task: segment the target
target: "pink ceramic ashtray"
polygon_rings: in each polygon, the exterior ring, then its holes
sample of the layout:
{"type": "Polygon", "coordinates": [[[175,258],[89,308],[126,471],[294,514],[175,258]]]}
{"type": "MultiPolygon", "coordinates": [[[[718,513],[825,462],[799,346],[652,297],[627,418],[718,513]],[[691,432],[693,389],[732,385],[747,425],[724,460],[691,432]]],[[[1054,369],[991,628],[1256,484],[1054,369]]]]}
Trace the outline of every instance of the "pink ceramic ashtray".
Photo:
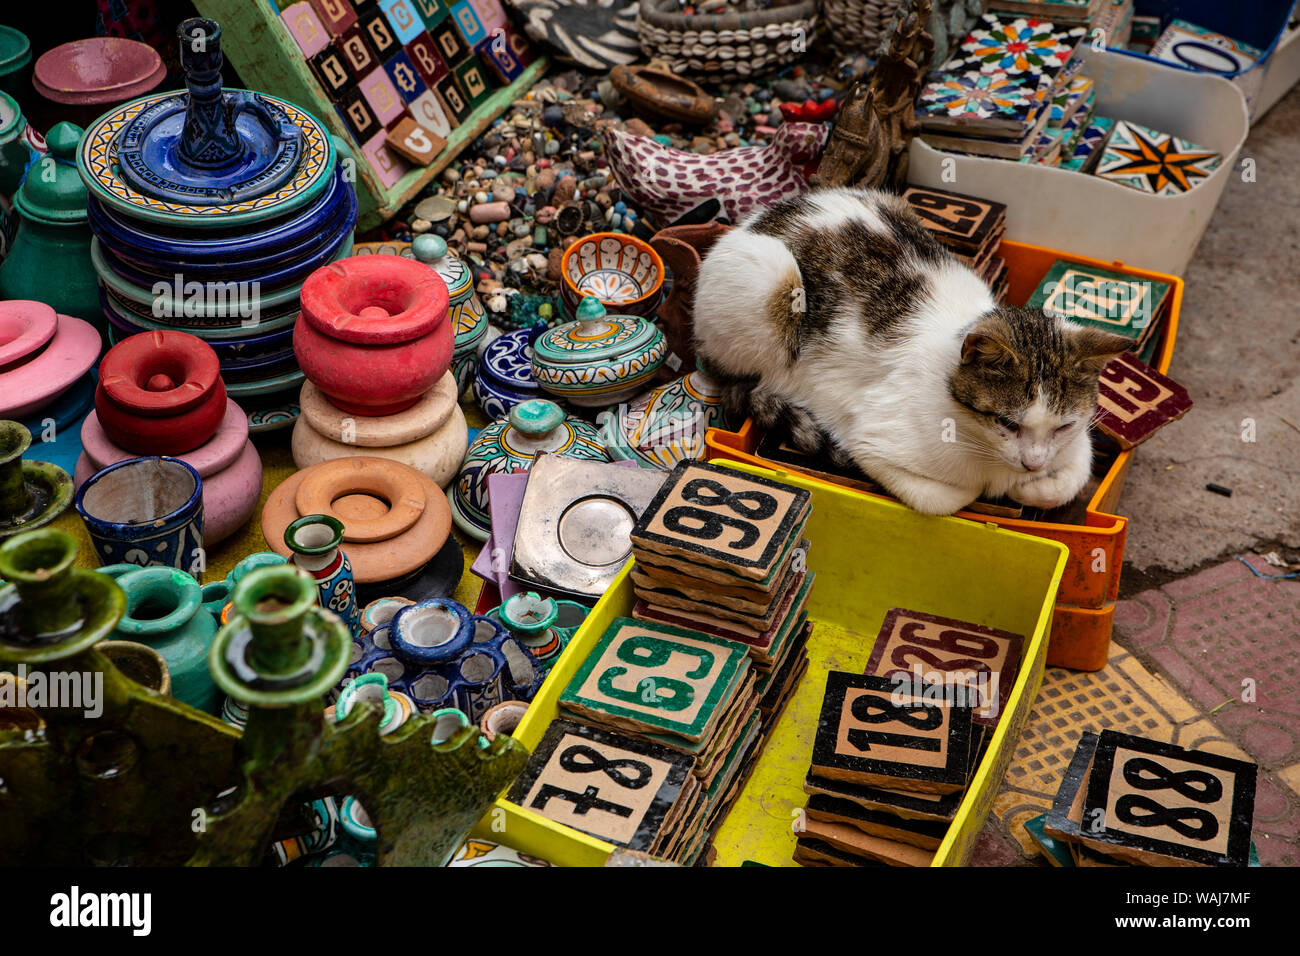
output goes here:
{"type": "Polygon", "coordinates": [[[99,333],[88,323],[80,319],[58,314],[58,328],[44,350],[27,361],[0,372],[0,418],[19,419],[42,408],[78,381],[98,361],[101,344],[99,333]]]}
{"type": "Polygon", "coordinates": [[[53,102],[69,105],[104,104],[118,103],[141,96],[155,89],[165,77],[166,71],[159,54],[145,43],[120,37],[94,37],[65,43],[50,50],[38,59],[34,67],[32,82],[38,94],[53,102]]]}
{"type": "MultiPolygon", "coordinates": [[[[223,540],[235,532],[249,519],[256,507],[262,486],[262,468],[260,456],[250,440],[247,414],[232,400],[226,399],[225,413],[212,437],[196,449],[176,456],[193,467],[201,476],[204,517],[204,543],[211,545],[223,540]]],[[[107,466],[136,455],[112,443],[93,410],[86,418],[81,429],[82,454],[76,465],[74,481],[78,487],[93,474],[107,466]]]]}
{"type": "Polygon", "coordinates": [[[54,309],[43,303],[31,300],[10,300],[0,302],[0,369],[25,359],[47,344],[54,336],[58,326],[58,317],[54,309]]]}

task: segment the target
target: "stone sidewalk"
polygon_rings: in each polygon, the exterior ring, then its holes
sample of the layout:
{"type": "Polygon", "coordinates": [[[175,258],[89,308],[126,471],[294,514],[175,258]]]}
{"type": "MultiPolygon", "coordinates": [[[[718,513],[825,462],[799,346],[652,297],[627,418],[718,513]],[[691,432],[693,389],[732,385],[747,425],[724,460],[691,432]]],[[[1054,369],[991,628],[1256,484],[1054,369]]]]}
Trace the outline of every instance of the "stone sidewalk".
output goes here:
{"type": "Polygon", "coordinates": [[[1258,762],[1260,769],[1255,806],[1254,839],[1262,865],[1300,866],[1300,652],[1300,578],[1289,578],[1257,556],[1248,555],[1249,566],[1234,558],[1119,602],[1111,655],[1106,667],[1092,674],[1050,668],[972,859],[974,865],[1046,865],[1023,829],[1024,820],[1047,810],[1082,731],[1113,729],[1258,762]]]}

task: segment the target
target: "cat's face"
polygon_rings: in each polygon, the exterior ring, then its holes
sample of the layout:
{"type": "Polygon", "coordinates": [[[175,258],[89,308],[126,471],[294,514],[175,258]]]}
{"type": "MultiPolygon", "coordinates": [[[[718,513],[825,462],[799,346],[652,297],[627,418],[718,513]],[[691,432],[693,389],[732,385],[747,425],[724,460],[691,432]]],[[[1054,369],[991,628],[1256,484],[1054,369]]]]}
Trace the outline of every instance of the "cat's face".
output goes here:
{"type": "Polygon", "coordinates": [[[1121,336],[1076,326],[1036,309],[1001,307],[982,318],[964,339],[960,363],[950,378],[950,395],[967,410],[977,437],[989,452],[1015,471],[1028,473],[1046,469],[1065,446],[1086,432],[1098,401],[1098,376],[1108,362],[1131,346],[1131,341],[1121,336]]]}

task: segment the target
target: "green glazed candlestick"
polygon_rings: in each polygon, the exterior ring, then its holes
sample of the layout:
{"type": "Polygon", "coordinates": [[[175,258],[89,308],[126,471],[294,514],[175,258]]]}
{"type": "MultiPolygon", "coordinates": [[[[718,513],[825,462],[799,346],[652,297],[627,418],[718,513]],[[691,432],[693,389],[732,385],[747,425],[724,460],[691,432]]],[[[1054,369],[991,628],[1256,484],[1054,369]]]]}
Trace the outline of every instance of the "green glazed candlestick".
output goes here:
{"type": "Polygon", "coordinates": [[[522,770],[528,752],[504,735],[486,749],[479,748],[477,730],[468,726],[444,742],[433,743],[436,720],[432,715],[411,718],[395,729],[372,693],[347,692],[343,720],[324,720],[325,694],[341,680],[350,660],[352,643],[342,619],[317,605],[315,580],[290,564],[253,570],[238,581],[234,594],[234,615],[218,634],[208,654],[216,684],[250,711],[238,755],[244,778],[234,801],[210,806],[192,865],[258,865],[284,807],[305,796],[353,796],[364,806],[378,832],[377,859],[380,865],[444,865],[499,792],[522,770]]]}
{"type": "Polygon", "coordinates": [[[0,420],[0,540],[23,531],[34,530],[54,520],[66,509],[72,500],[73,481],[65,470],[49,463],[23,460],[22,456],[31,445],[31,432],[19,422],[0,420]]]}

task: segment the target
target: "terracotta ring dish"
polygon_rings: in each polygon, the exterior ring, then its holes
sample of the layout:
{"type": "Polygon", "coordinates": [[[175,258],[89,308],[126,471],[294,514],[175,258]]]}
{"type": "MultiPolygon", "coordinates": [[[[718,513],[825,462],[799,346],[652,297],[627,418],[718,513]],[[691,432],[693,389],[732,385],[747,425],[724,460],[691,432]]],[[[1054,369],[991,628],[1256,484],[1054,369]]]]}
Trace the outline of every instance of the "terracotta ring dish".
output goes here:
{"type": "Polygon", "coordinates": [[[23,418],[42,408],[76,383],[98,361],[101,344],[99,333],[89,323],[70,316],[58,315],[58,328],[43,350],[31,356],[28,360],[0,370],[0,418],[23,418]]]}
{"type": "Polygon", "coordinates": [[[562,293],[571,312],[575,310],[584,295],[593,295],[612,311],[624,314],[646,315],[653,311],[661,299],[665,270],[661,257],[648,243],[627,234],[606,232],[588,235],[571,243],[561,258],[562,293]]]}
{"type": "MultiPolygon", "coordinates": [[[[302,484],[320,470],[337,463],[328,462],[297,471],[272,491],[262,511],[261,523],[263,534],[273,551],[287,558],[291,553],[283,541],[284,532],[290,522],[306,513],[329,513],[343,521],[345,549],[353,566],[354,579],[359,586],[402,579],[421,571],[448,541],[451,525],[450,505],[444,493],[430,478],[399,463],[377,458],[358,458],[363,465],[413,477],[419,482],[425,507],[415,523],[404,532],[384,540],[365,542],[352,540],[353,525],[364,527],[390,510],[387,502],[370,494],[344,494],[334,500],[329,511],[300,512],[296,505],[296,496],[302,484]]],[[[366,594],[366,600],[382,595],[366,594]]],[[[394,589],[386,589],[384,593],[393,594],[394,589]]]]}
{"type": "Polygon", "coordinates": [[[410,529],[423,513],[426,504],[424,491],[412,469],[400,471],[375,458],[346,458],[323,463],[299,486],[294,502],[302,515],[319,514],[341,519],[333,510],[334,502],[347,495],[366,495],[389,502],[389,509],[382,516],[349,522],[344,541],[366,543],[387,540],[410,529]]]}
{"type": "Polygon", "coordinates": [[[10,300],[0,302],[0,368],[13,364],[32,355],[47,344],[55,335],[58,325],[58,317],[54,309],[43,303],[31,300],[10,300]]]}

